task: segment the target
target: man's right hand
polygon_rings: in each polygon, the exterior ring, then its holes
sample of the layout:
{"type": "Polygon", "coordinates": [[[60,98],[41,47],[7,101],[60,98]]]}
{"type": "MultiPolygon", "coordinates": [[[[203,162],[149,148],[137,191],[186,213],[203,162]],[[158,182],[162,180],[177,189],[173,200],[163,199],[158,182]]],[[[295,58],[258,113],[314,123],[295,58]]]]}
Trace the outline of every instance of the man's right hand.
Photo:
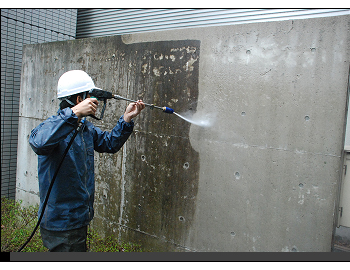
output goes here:
{"type": "Polygon", "coordinates": [[[80,122],[81,118],[82,118],[89,115],[95,115],[97,108],[98,104],[98,100],[95,98],[86,98],[86,99],[80,102],[75,106],[71,108],[73,112],[77,115],[78,119],[78,122],[80,122]]]}

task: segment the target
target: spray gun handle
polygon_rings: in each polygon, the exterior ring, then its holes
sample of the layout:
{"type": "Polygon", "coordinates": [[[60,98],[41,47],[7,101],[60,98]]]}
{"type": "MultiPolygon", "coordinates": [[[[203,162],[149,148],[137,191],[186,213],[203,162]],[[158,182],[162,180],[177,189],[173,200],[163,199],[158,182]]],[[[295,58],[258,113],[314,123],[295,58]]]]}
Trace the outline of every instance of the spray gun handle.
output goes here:
{"type": "MultiPolygon", "coordinates": [[[[103,118],[106,106],[107,100],[105,97],[104,100],[103,98],[104,103],[101,113],[100,117],[97,117],[91,114],[89,116],[97,120],[102,120],[102,118],[103,118]]],[[[97,97],[93,97],[91,98],[95,98],[97,97]]]]}
{"type": "Polygon", "coordinates": [[[104,102],[104,104],[102,110],[101,115],[99,118],[93,115],[89,115],[93,118],[97,120],[102,120],[103,116],[104,116],[104,112],[106,107],[107,99],[111,99],[115,97],[113,95],[112,93],[101,89],[96,88],[89,90],[89,93],[92,98],[96,98],[98,100],[103,100],[104,102]]]}

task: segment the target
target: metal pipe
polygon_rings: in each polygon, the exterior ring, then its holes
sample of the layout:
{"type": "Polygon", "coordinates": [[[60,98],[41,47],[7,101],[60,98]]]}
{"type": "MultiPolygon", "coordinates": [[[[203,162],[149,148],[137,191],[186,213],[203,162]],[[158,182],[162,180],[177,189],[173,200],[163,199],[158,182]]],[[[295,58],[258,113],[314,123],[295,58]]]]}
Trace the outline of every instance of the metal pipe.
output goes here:
{"type": "MultiPolygon", "coordinates": [[[[145,106],[151,107],[152,110],[154,108],[158,109],[163,110],[163,112],[171,114],[175,111],[174,110],[168,107],[162,107],[156,106],[153,104],[149,104],[145,103],[144,102],[145,106]]],[[[137,102],[137,101],[122,97],[118,95],[116,95],[112,96],[116,99],[123,100],[131,102],[137,102]]]]}

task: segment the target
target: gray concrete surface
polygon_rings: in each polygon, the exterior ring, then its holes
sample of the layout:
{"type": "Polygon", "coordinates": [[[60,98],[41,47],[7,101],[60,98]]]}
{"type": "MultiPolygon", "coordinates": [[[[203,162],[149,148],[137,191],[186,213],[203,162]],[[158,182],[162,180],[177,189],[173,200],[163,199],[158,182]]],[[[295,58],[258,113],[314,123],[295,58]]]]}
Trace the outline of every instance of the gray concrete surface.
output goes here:
{"type": "MultiPolygon", "coordinates": [[[[146,109],[136,120],[135,131],[121,151],[114,155],[96,153],[96,215],[91,225],[105,235],[114,235],[122,241],[135,242],[155,251],[330,251],[338,196],[338,184],[341,174],[347,106],[347,86],[349,71],[349,15],[312,19],[165,31],[24,46],[17,179],[17,198],[29,203],[37,202],[36,157],[28,145],[30,130],[57,110],[56,86],[59,76],[69,69],[83,69],[93,77],[97,86],[129,98],[143,98],[145,102],[168,106],[183,115],[191,114],[195,120],[210,119],[213,125],[206,128],[192,125],[177,117],[146,109]]],[[[121,101],[111,101],[107,107],[105,119],[101,122],[91,121],[109,131],[127,106],[121,101]]]]}

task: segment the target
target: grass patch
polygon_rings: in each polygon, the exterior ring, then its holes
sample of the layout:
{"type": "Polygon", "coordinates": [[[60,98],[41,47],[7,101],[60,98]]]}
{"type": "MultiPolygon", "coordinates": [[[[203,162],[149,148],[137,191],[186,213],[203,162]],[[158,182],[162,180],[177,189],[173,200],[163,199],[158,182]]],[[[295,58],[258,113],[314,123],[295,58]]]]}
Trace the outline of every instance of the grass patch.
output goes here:
{"type": "Polygon", "coordinates": [[[119,243],[117,240],[110,236],[103,238],[95,231],[90,228],[88,230],[87,244],[89,252],[142,252],[144,251],[141,247],[140,245],[128,243],[119,243]]]}
{"type": "MultiPolygon", "coordinates": [[[[16,201],[1,197],[1,252],[16,252],[25,242],[31,234],[37,222],[37,214],[39,207],[38,205],[35,206],[23,207],[21,201],[16,201]]],[[[143,251],[140,245],[128,243],[118,243],[117,240],[110,236],[103,238],[94,230],[89,227],[88,230],[87,240],[88,252],[143,252],[143,251]]],[[[32,239],[22,251],[23,252],[46,252],[49,250],[43,246],[40,233],[40,229],[38,229],[32,239]]]]}
{"type": "MultiPolygon", "coordinates": [[[[12,200],[2,197],[1,200],[1,252],[15,252],[21,247],[31,234],[36,224],[37,220],[37,216],[38,206],[34,206],[24,207],[21,206],[22,202],[12,200]]],[[[39,230],[32,239],[22,251],[25,252],[43,252],[48,250],[43,246],[39,230]]]]}

